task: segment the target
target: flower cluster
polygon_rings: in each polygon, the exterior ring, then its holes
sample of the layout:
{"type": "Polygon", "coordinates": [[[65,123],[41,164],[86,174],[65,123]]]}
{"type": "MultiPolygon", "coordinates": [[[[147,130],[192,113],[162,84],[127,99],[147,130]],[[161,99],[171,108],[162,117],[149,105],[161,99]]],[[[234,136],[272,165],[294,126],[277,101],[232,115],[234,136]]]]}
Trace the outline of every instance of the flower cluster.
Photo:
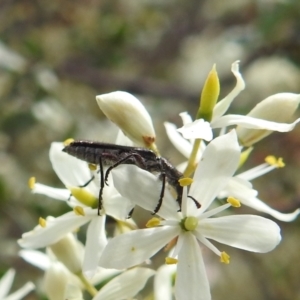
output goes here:
{"type": "Polygon", "coordinates": [[[245,172],[239,172],[239,168],[247,159],[254,145],[273,131],[287,132],[293,129],[300,119],[288,124],[300,101],[300,95],[285,93],[273,95],[262,101],[246,115],[224,115],[232,102],[246,86],[239,71],[239,62],[234,62],[231,69],[237,81],[234,89],[223,99],[218,102],[219,82],[215,67],[210,72],[203,89],[199,108],[194,122],[188,113],[182,113],[183,127],[177,129],[174,124],[166,122],[165,128],[171,142],[188,159],[176,168],[161,157],[155,142],[156,137],[150,115],[138,99],[129,93],[118,91],[96,97],[97,103],[106,116],[121,129],[115,145],[128,145],[123,147],[91,143],[83,144],[84,150],[74,147],[74,153],[70,155],[63,151],[72,141],[51,143],[50,158],[54,170],[64,185],[64,189],[52,188],[36,182],[32,177],[29,183],[33,193],[43,194],[55,199],[65,201],[73,210],[58,217],[40,218],[39,223],[32,231],[25,233],[19,241],[20,246],[31,250],[22,250],[20,256],[45,271],[45,291],[49,299],[83,299],[83,291],[89,292],[93,299],[128,299],[140,292],[149,278],[154,275],[154,299],[175,299],[207,300],[211,299],[209,283],[201,249],[205,246],[218,256],[222,263],[230,264],[230,256],[215,245],[212,241],[249,251],[264,253],[273,250],[281,240],[280,229],[275,222],[257,215],[235,214],[235,210],[243,204],[283,221],[292,221],[298,216],[299,210],[286,214],[274,210],[258,198],[258,192],[252,187],[251,180],[272,170],[284,166],[283,160],[268,156],[265,163],[245,172]],[[157,215],[149,219],[145,228],[139,228],[130,216],[136,205],[157,215]],[[155,271],[151,267],[151,258],[163,248],[168,251],[164,265],[155,271]],[[78,241],[75,233],[78,227],[88,223],[85,245],[78,241]],[[116,224],[114,232],[108,236],[105,225],[107,216],[113,218],[116,224]],[[46,247],[47,255],[34,250],[46,247]],[[218,137],[213,129],[220,129],[218,137]],[[175,273],[176,277],[173,285],[171,279],[175,273]]]}

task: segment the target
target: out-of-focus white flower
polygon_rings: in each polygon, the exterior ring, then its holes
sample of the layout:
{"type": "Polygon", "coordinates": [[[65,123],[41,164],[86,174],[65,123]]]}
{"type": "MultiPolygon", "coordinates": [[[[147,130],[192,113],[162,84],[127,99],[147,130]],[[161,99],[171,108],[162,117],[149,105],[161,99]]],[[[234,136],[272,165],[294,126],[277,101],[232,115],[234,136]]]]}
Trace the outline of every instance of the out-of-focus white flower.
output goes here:
{"type": "MultiPolygon", "coordinates": [[[[147,223],[152,227],[159,226],[155,228],[136,230],[111,239],[103,252],[99,262],[101,267],[112,268],[127,268],[141,263],[151,257],[167,244],[175,241],[176,245],[166,263],[177,263],[177,273],[175,287],[175,295],[178,300],[184,299],[199,300],[211,299],[209,286],[202,256],[199,246],[199,241],[220,257],[222,262],[229,263],[229,256],[225,253],[220,251],[211,243],[209,239],[238,248],[255,252],[269,252],[281,241],[280,230],[276,223],[267,219],[252,215],[241,215],[218,217],[211,217],[229,207],[229,203],[215,209],[207,210],[211,203],[226,185],[238,167],[240,152],[235,131],[217,138],[208,145],[203,155],[201,163],[197,167],[189,193],[188,199],[185,187],[182,205],[182,212],[176,213],[174,201],[167,189],[161,208],[157,213],[163,220],[156,218],[147,223]],[[197,210],[195,204],[190,198],[197,200],[202,206],[197,210]]],[[[116,186],[120,193],[131,199],[135,203],[148,210],[153,210],[153,206],[156,199],[155,195],[159,184],[155,176],[137,168],[128,167],[112,171],[116,186]],[[134,191],[128,187],[129,182],[117,180],[124,177],[130,179],[131,184],[135,183],[134,191]]],[[[234,200],[230,203],[239,202],[234,200]]]]}
{"type": "Polygon", "coordinates": [[[135,144],[149,148],[155,145],[155,141],[156,137],[151,117],[141,102],[137,98],[130,94],[126,92],[121,91],[117,91],[106,94],[96,96],[96,100],[100,108],[106,116],[120,128],[126,136],[132,140],[135,144]]]}
{"type": "Polygon", "coordinates": [[[27,63],[25,59],[20,55],[9,48],[4,44],[0,41],[0,66],[8,69],[9,70],[22,73],[26,67],[27,63]]]}
{"type": "Polygon", "coordinates": [[[217,128],[223,129],[229,126],[238,125],[237,134],[243,146],[250,146],[274,131],[284,132],[291,131],[300,120],[300,118],[289,124],[283,123],[290,120],[298,106],[300,101],[300,94],[284,93],[273,95],[262,101],[246,116],[240,115],[224,115],[228,109],[231,103],[240,92],[244,89],[245,85],[244,81],[239,71],[238,62],[232,63],[232,71],[236,78],[237,82],[235,87],[230,94],[216,104],[214,108],[211,122],[207,122],[201,119],[198,119],[191,123],[186,124],[177,130],[187,139],[203,139],[207,141],[213,140],[212,129],[217,128]]]}
{"type": "Polygon", "coordinates": [[[9,269],[0,280],[0,299],[5,300],[18,300],[22,299],[31,291],[35,288],[34,284],[31,282],[27,282],[23,287],[9,295],[8,294],[12,286],[15,275],[15,270],[13,269],[9,269]]]}
{"type": "Polygon", "coordinates": [[[135,268],[124,272],[107,283],[97,294],[92,300],[117,300],[130,299],[136,295],[139,291],[143,289],[148,279],[155,274],[155,271],[148,268],[135,268]]]}

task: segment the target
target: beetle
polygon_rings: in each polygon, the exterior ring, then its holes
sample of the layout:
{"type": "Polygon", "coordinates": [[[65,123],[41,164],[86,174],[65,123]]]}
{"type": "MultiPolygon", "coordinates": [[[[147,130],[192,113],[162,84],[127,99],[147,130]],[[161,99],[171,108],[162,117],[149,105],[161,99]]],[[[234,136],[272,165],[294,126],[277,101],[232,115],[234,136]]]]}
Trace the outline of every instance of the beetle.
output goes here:
{"type": "MultiPolygon", "coordinates": [[[[183,177],[183,174],[176,169],[167,159],[157,155],[151,150],[140,147],[134,147],[84,140],[75,140],[63,148],[63,151],[77,158],[92,164],[99,165],[100,179],[100,184],[98,208],[98,215],[102,207],[102,195],[105,184],[107,185],[108,176],[113,169],[122,164],[131,164],[136,166],[151,173],[159,173],[159,178],[162,182],[162,186],[158,202],[153,212],[153,214],[158,212],[162,204],[165,188],[167,183],[174,188],[177,194],[177,198],[176,200],[179,206],[179,210],[181,210],[181,206],[183,191],[183,187],[180,185],[178,180],[183,177]],[[104,175],[103,166],[109,166],[104,175]]],[[[84,186],[88,185],[94,178],[93,176],[84,186]]],[[[193,199],[197,206],[198,202],[193,199]]]]}

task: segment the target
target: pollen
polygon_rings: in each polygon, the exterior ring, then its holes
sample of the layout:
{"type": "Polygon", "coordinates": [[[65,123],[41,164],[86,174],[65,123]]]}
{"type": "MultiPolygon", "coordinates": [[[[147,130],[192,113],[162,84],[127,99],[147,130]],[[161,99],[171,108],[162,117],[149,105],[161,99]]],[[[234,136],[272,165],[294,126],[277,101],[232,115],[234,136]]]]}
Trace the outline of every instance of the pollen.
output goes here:
{"type": "Polygon", "coordinates": [[[97,170],[97,165],[89,163],[88,166],[91,171],[93,171],[97,170]]]}
{"type": "Polygon", "coordinates": [[[165,259],[165,263],[168,265],[177,264],[178,262],[178,260],[174,258],[170,257],[166,257],[165,259]]]}
{"type": "Polygon", "coordinates": [[[85,216],[85,214],[84,209],[80,206],[75,206],[73,210],[76,215],[81,216],[85,216]]]}
{"type": "Polygon", "coordinates": [[[182,187],[191,185],[193,183],[193,179],[191,178],[185,177],[187,178],[182,178],[178,180],[179,183],[182,187]]]}
{"type": "Polygon", "coordinates": [[[39,225],[43,228],[47,227],[46,226],[46,222],[47,223],[45,219],[41,217],[39,219],[39,225]]]}
{"type": "Polygon", "coordinates": [[[192,217],[187,217],[184,221],[183,226],[184,224],[184,229],[187,231],[192,231],[196,229],[198,225],[198,219],[196,217],[190,216],[192,217]]]}
{"type": "Polygon", "coordinates": [[[33,190],[36,182],[36,178],[35,177],[31,177],[30,179],[29,177],[28,184],[29,188],[32,190],[33,190]]]}
{"type": "Polygon", "coordinates": [[[153,217],[155,218],[152,218],[147,222],[145,226],[148,228],[156,227],[160,225],[161,220],[159,218],[153,217]]]}
{"type": "Polygon", "coordinates": [[[283,158],[280,158],[276,159],[276,157],[270,155],[265,158],[265,160],[269,165],[274,166],[277,168],[283,168],[285,165],[284,161],[283,163],[283,158]]]}
{"type": "Polygon", "coordinates": [[[67,139],[63,142],[64,146],[67,146],[75,140],[73,138],[69,138],[67,139]]]}
{"type": "Polygon", "coordinates": [[[225,264],[229,264],[230,262],[230,256],[225,252],[221,252],[220,257],[220,261],[225,264]]]}
{"type": "Polygon", "coordinates": [[[228,197],[227,200],[227,202],[231,204],[232,206],[236,208],[241,207],[241,204],[239,200],[233,197],[228,197]]]}

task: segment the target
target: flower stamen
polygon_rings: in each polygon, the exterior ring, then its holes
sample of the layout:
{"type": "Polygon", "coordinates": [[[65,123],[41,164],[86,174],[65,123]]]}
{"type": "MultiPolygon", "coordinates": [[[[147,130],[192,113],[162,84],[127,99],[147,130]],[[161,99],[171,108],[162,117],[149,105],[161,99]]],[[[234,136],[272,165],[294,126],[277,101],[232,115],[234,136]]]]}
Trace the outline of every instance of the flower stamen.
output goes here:
{"type": "Polygon", "coordinates": [[[233,197],[228,197],[227,200],[227,202],[231,204],[232,206],[236,208],[241,207],[241,204],[239,200],[233,197]]]}
{"type": "Polygon", "coordinates": [[[45,219],[41,217],[39,219],[39,225],[43,228],[47,227],[46,226],[46,222],[47,223],[45,219]]]}
{"type": "Polygon", "coordinates": [[[73,138],[69,138],[67,139],[63,142],[64,146],[67,146],[75,140],[73,138]]]}
{"type": "Polygon", "coordinates": [[[145,226],[148,228],[156,227],[160,225],[161,221],[159,218],[154,217],[152,218],[147,222],[145,226]]]}
{"type": "Polygon", "coordinates": [[[29,177],[28,184],[29,187],[32,191],[34,189],[36,181],[36,178],[35,177],[31,177],[30,179],[29,177]]]}
{"type": "Polygon", "coordinates": [[[229,264],[230,262],[230,256],[225,252],[221,252],[220,257],[220,261],[225,264],[229,264]]]}
{"type": "Polygon", "coordinates": [[[276,159],[276,157],[271,155],[270,155],[265,158],[265,162],[272,166],[273,166],[277,168],[283,168],[285,165],[284,161],[283,163],[283,158],[279,157],[281,158],[276,159]]]}
{"type": "Polygon", "coordinates": [[[165,262],[167,265],[176,264],[178,263],[178,260],[174,258],[170,257],[166,257],[165,260],[165,262]]]}

